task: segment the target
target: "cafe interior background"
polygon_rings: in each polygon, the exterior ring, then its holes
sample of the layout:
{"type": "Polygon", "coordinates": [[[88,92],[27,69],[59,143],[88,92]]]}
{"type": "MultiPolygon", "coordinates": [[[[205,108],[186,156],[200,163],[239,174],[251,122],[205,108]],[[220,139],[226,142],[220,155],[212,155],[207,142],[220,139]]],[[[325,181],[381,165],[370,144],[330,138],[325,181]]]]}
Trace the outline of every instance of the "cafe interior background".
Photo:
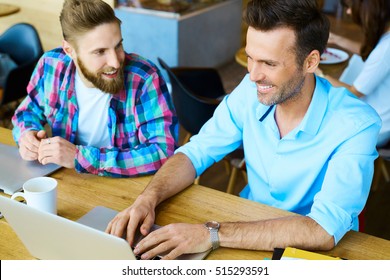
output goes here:
{"type": "MultiPolygon", "coordinates": [[[[245,46],[245,38],[246,28],[241,19],[242,10],[249,0],[104,0],[114,8],[117,15],[122,21],[122,30],[124,41],[124,47],[127,52],[134,52],[142,55],[150,59],[158,65],[157,57],[162,57],[169,66],[210,67],[215,68],[221,76],[225,92],[230,93],[248,71],[236,57],[238,50],[245,46]]],[[[18,12],[0,17],[0,35],[11,26],[17,23],[24,22],[32,24],[38,31],[44,50],[49,50],[60,45],[62,40],[61,30],[58,18],[62,7],[63,0],[0,0],[0,4],[13,5],[18,6],[18,12]]],[[[364,232],[390,240],[390,182],[386,182],[384,177],[380,175],[376,189],[371,191],[362,219],[364,232]]],[[[345,13],[337,0],[325,0],[321,3],[323,11],[330,17],[332,31],[347,36],[352,36],[357,40],[362,39],[360,30],[345,13]]],[[[222,161],[209,168],[200,178],[200,184],[226,192],[229,178],[222,161]]],[[[8,104],[0,104],[0,126],[12,128],[9,118],[8,104]]],[[[236,196],[245,184],[244,176],[239,173],[233,191],[236,196]]],[[[180,134],[181,144],[183,141],[186,131],[181,127],[180,134]]],[[[339,67],[346,67],[347,61],[339,67]]],[[[390,171],[390,166],[386,163],[387,167],[390,171]]],[[[166,78],[167,74],[163,71],[166,78]]]]}

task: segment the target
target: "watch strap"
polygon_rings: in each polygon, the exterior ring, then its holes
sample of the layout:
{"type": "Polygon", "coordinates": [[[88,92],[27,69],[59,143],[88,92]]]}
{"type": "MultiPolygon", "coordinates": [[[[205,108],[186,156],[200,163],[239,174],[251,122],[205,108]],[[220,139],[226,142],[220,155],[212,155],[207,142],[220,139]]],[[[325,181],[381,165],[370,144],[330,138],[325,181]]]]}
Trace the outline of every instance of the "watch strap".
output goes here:
{"type": "Polygon", "coordinates": [[[212,246],[213,251],[214,250],[218,248],[219,246],[219,240],[218,233],[218,229],[215,229],[213,228],[209,230],[210,234],[210,238],[212,246]]]}
{"type": "Polygon", "coordinates": [[[215,221],[210,221],[212,222],[206,222],[204,225],[208,230],[210,234],[210,239],[212,247],[213,250],[217,249],[220,246],[218,233],[220,226],[220,224],[219,223],[215,221]]]}

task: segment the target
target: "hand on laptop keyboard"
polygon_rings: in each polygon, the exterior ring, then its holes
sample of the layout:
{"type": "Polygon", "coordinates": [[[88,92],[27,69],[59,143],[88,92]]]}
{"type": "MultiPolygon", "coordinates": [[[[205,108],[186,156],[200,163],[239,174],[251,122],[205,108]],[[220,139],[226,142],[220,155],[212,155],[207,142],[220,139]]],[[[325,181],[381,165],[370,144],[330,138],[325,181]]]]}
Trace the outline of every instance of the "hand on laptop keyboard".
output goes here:
{"type": "MultiPolygon", "coordinates": [[[[161,260],[161,256],[156,256],[151,259],[152,260],[161,260]]],[[[136,260],[141,260],[141,255],[137,254],[135,254],[136,260]]],[[[133,246],[131,247],[134,252],[134,248],[136,247],[133,246]]]]}

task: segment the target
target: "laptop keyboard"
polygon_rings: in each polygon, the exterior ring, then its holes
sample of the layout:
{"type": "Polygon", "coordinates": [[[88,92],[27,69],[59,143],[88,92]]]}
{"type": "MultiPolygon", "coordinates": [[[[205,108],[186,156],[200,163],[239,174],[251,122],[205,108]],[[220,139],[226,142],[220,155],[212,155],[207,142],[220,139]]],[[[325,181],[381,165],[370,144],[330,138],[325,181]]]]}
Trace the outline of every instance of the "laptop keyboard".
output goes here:
{"type": "MultiPolygon", "coordinates": [[[[161,260],[161,256],[157,256],[159,255],[156,256],[150,260],[161,260]]],[[[139,254],[135,254],[136,260],[141,260],[141,256],[139,254]]],[[[133,252],[134,251],[134,247],[132,247],[133,252]]]]}

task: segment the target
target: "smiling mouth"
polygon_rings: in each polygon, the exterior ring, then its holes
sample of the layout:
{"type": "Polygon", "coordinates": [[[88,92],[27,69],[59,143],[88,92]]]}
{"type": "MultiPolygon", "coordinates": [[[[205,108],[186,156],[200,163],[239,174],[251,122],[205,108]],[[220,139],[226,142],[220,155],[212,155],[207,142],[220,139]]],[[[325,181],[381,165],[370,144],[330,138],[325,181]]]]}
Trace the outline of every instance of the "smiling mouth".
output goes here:
{"type": "Polygon", "coordinates": [[[259,85],[258,83],[257,88],[258,93],[266,93],[270,92],[273,88],[275,86],[271,85],[259,85]]]}
{"type": "Polygon", "coordinates": [[[116,77],[117,72],[118,74],[118,69],[114,69],[114,70],[103,72],[102,73],[103,75],[109,78],[113,78],[116,77]]]}
{"type": "Polygon", "coordinates": [[[258,89],[261,90],[267,90],[273,87],[272,85],[266,85],[264,86],[258,86],[258,89]]]}

